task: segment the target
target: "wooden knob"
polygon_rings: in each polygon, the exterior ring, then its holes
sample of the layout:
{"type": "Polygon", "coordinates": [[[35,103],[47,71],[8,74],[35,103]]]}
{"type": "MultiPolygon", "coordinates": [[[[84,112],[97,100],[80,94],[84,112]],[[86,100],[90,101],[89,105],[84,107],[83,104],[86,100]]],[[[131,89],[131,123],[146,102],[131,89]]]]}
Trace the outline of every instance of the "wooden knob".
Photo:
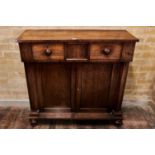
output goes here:
{"type": "Polygon", "coordinates": [[[107,55],[109,55],[111,53],[111,49],[107,48],[104,48],[102,52],[107,55]]]}
{"type": "Polygon", "coordinates": [[[52,51],[51,50],[47,48],[44,52],[44,53],[46,56],[50,56],[52,53],[52,51]]]}

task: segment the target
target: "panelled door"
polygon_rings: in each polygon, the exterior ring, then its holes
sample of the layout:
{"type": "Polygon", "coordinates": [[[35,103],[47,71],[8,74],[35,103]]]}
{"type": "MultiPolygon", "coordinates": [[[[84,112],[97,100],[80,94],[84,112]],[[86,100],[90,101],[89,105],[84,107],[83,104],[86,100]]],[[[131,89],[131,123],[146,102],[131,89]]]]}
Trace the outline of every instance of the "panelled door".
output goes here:
{"type": "Polygon", "coordinates": [[[120,64],[110,63],[85,63],[77,65],[78,67],[77,75],[78,73],[77,86],[76,91],[78,95],[75,96],[77,97],[76,102],[78,111],[101,111],[105,110],[110,109],[116,105],[117,107],[118,101],[118,96],[120,81],[120,76],[121,72],[119,71],[120,67],[120,64]]]}

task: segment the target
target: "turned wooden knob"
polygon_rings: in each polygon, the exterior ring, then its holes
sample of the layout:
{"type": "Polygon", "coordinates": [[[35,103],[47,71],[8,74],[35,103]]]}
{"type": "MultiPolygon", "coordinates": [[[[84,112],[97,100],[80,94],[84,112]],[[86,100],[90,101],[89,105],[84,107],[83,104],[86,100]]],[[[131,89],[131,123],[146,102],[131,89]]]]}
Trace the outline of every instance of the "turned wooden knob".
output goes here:
{"type": "Polygon", "coordinates": [[[101,51],[105,54],[108,55],[111,53],[111,49],[107,48],[105,48],[101,51]]]}
{"type": "Polygon", "coordinates": [[[44,52],[44,53],[46,56],[50,56],[52,53],[52,51],[51,50],[47,48],[44,52]]]}

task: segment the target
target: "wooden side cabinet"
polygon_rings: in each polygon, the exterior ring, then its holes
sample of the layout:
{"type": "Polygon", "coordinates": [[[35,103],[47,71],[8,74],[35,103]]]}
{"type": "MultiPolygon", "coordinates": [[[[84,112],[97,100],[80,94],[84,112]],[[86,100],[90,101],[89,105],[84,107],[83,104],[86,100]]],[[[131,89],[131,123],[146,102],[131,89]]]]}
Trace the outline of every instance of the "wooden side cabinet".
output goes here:
{"type": "Polygon", "coordinates": [[[20,35],[18,39],[19,47],[20,47],[21,59],[24,63],[31,109],[30,116],[30,120],[32,124],[37,122],[37,120],[43,119],[92,120],[112,120],[117,124],[122,124],[122,115],[121,108],[124,90],[130,61],[132,61],[135,45],[135,43],[139,40],[124,30],[63,30],[27,30],[20,35]]]}

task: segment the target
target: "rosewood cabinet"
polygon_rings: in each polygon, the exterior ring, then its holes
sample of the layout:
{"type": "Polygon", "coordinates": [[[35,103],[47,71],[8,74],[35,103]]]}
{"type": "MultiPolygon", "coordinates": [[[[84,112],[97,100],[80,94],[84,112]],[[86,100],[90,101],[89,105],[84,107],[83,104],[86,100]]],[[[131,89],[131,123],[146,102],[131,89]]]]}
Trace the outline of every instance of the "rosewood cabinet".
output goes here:
{"type": "Polygon", "coordinates": [[[124,90],[128,71],[129,63],[133,58],[135,43],[139,40],[124,30],[27,30],[21,34],[18,39],[22,61],[24,62],[31,109],[30,116],[30,120],[32,124],[37,122],[37,120],[43,119],[92,120],[112,120],[117,124],[122,124],[122,115],[121,108],[124,90]]]}

